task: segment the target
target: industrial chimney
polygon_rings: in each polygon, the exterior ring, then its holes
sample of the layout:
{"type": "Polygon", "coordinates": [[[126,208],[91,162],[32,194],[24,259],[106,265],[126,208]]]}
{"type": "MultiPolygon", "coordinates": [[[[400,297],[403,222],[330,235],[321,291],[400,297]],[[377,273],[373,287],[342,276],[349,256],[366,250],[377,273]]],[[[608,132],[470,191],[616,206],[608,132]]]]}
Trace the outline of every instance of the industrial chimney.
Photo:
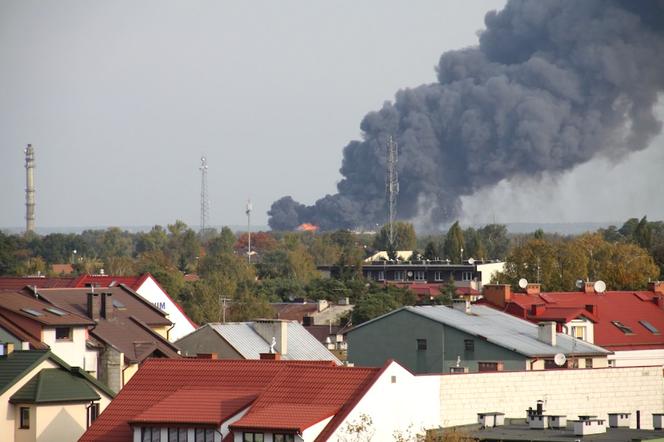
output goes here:
{"type": "Polygon", "coordinates": [[[26,185],[26,232],[34,232],[35,228],[35,196],[34,173],[35,162],[34,159],[34,149],[30,143],[25,150],[26,185]]]}

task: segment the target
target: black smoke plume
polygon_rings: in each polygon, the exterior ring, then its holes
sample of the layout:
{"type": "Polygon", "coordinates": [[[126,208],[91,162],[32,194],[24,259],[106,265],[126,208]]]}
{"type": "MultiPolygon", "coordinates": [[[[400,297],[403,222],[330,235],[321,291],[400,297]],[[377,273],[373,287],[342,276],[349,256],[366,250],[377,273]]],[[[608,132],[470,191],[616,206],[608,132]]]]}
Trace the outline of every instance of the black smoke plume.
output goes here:
{"type": "Polygon", "coordinates": [[[664,86],[664,1],[544,0],[510,0],[503,10],[488,12],[485,18],[486,29],[480,34],[479,46],[443,53],[437,67],[437,82],[397,92],[395,101],[365,116],[361,124],[363,141],[351,141],[345,148],[337,194],[325,196],[312,206],[305,206],[286,196],[275,202],[268,213],[270,226],[277,230],[289,230],[304,222],[311,222],[325,229],[371,227],[386,220],[385,174],[387,136],[394,135],[398,143],[400,190],[398,205],[399,218],[408,219],[425,216],[431,226],[454,219],[461,211],[460,197],[517,175],[537,176],[543,172],[562,172],[600,155],[618,159],[625,154],[645,148],[662,127],[654,113],[654,107],[664,86]]]}

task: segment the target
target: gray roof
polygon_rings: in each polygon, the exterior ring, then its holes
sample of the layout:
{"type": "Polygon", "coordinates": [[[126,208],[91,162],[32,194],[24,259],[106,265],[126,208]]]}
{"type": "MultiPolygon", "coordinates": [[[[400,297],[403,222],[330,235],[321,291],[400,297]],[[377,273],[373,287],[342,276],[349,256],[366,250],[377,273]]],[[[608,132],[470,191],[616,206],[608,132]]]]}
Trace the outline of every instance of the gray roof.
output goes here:
{"type": "MultiPolygon", "coordinates": [[[[253,322],[242,322],[240,323],[213,323],[207,324],[233,347],[246,359],[260,359],[260,353],[268,353],[271,345],[253,329],[253,322]]],[[[327,360],[342,364],[333,354],[299,323],[295,321],[288,321],[287,328],[287,354],[282,355],[283,360],[327,360]]]]}
{"type": "MultiPolygon", "coordinates": [[[[613,353],[605,349],[562,333],[557,333],[556,346],[552,346],[538,340],[538,325],[529,322],[487,306],[479,305],[471,305],[471,315],[453,308],[442,306],[422,306],[406,307],[402,309],[457,329],[518,353],[529,357],[542,356],[553,356],[558,353],[569,355],[605,355],[613,353]]],[[[359,326],[358,328],[381,318],[380,317],[359,326]]]]}

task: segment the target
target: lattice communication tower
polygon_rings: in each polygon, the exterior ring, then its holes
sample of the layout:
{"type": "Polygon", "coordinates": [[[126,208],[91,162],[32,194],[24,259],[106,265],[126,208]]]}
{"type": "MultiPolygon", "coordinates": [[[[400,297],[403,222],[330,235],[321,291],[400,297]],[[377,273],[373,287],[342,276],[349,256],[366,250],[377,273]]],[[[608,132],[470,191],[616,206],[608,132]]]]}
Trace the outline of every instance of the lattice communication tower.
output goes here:
{"type": "Polygon", "coordinates": [[[386,190],[388,201],[388,221],[389,243],[391,248],[393,249],[395,244],[395,225],[397,206],[397,198],[399,191],[398,173],[397,169],[398,155],[398,147],[392,136],[389,136],[387,143],[387,165],[386,186],[386,190]]]}
{"type": "Polygon", "coordinates": [[[203,231],[207,228],[209,215],[209,204],[207,180],[207,172],[208,168],[206,156],[201,156],[201,165],[199,169],[201,172],[201,180],[200,203],[200,230],[203,231]]]}

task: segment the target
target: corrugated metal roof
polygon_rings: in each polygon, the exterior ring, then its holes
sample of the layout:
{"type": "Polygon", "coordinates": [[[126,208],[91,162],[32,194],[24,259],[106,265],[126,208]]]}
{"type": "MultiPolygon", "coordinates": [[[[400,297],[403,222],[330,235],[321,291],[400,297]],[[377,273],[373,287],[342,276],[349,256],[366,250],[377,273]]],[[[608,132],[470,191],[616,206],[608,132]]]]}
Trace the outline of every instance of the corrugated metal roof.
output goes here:
{"type": "Polygon", "coordinates": [[[470,334],[484,338],[488,341],[527,356],[536,356],[553,355],[557,353],[572,354],[608,354],[612,352],[602,348],[561,333],[557,333],[556,346],[552,346],[538,340],[538,329],[537,325],[486,306],[472,305],[470,314],[451,308],[443,306],[428,306],[404,307],[409,311],[463,331],[470,334]]]}
{"type": "MultiPolygon", "coordinates": [[[[261,337],[253,328],[253,322],[243,322],[241,323],[212,323],[208,325],[219,334],[246,359],[260,359],[260,353],[269,353],[271,344],[261,337]]],[[[287,325],[288,340],[287,345],[287,354],[281,355],[284,360],[329,360],[338,364],[342,363],[299,323],[294,321],[289,321],[287,325]]]]}

